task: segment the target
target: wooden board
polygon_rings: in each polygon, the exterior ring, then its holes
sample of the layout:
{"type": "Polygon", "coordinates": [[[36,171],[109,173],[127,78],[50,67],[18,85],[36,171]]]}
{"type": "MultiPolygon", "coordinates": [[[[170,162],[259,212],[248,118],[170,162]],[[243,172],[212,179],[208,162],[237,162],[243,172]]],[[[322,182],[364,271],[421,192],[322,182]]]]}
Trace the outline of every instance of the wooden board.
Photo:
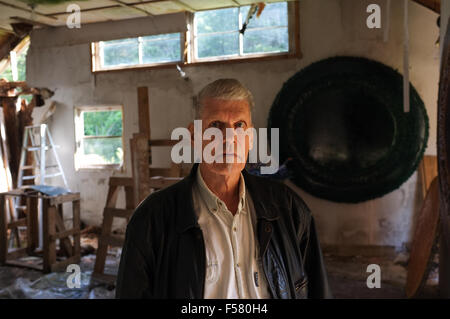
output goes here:
{"type": "Polygon", "coordinates": [[[144,134],[147,138],[148,140],[150,137],[150,122],[149,107],[149,103],[148,88],[146,87],[138,87],[138,106],[139,128],[139,133],[140,133],[144,134]]]}
{"type": "Polygon", "coordinates": [[[406,286],[406,294],[408,298],[412,298],[418,295],[426,280],[429,272],[429,268],[432,256],[433,249],[435,245],[438,231],[439,213],[439,184],[437,176],[431,184],[420,212],[417,218],[412,245],[410,258],[408,266],[408,270],[406,286]]]}
{"type": "Polygon", "coordinates": [[[425,199],[426,195],[431,184],[434,179],[438,174],[438,169],[437,156],[431,155],[424,155],[424,156],[421,163],[419,167],[420,177],[421,175],[422,189],[423,199],[425,199]]]}
{"type": "Polygon", "coordinates": [[[447,243],[447,247],[450,247],[450,95],[450,18],[447,25],[447,29],[443,45],[441,64],[439,89],[438,104],[438,130],[437,143],[438,163],[440,190],[442,233],[447,243]]]}

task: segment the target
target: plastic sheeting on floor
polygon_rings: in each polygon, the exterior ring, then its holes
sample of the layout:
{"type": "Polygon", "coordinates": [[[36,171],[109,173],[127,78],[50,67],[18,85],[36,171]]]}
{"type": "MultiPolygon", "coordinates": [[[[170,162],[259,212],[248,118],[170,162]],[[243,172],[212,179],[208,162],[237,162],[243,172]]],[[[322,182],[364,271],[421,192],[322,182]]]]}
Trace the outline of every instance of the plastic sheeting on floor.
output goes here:
{"type": "MultiPolygon", "coordinates": [[[[115,290],[105,285],[90,283],[93,266],[95,262],[95,255],[88,255],[83,257],[80,264],[79,287],[70,288],[70,283],[76,283],[73,279],[73,272],[54,272],[45,275],[35,270],[13,267],[0,267],[0,280],[2,283],[0,290],[0,299],[111,299],[115,297],[115,290]]],[[[105,270],[108,273],[116,273],[118,266],[120,253],[113,255],[109,255],[106,261],[105,270]]]]}

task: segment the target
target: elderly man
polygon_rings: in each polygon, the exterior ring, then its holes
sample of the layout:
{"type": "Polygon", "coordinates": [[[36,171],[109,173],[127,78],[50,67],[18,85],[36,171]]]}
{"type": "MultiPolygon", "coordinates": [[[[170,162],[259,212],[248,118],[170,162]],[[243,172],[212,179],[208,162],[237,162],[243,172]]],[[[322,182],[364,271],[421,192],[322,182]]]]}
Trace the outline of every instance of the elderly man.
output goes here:
{"type": "MultiPolygon", "coordinates": [[[[137,208],[127,227],[126,238],[121,257],[116,292],[116,298],[331,298],[321,252],[312,216],[308,208],[299,196],[282,183],[265,178],[248,174],[244,168],[247,157],[252,144],[252,134],[246,134],[243,145],[237,145],[237,133],[230,138],[223,138],[223,152],[213,156],[219,161],[195,163],[189,176],[174,185],[150,195],[137,208]],[[237,150],[240,146],[244,148],[244,159],[238,157],[243,154],[237,150]]],[[[195,118],[202,120],[202,131],[211,128],[218,128],[226,137],[226,129],[252,128],[251,111],[254,102],[251,94],[239,81],[232,79],[220,79],[206,86],[198,95],[195,118]]],[[[189,130],[194,131],[192,123],[189,130]]],[[[210,141],[203,141],[204,146],[210,141]]]]}

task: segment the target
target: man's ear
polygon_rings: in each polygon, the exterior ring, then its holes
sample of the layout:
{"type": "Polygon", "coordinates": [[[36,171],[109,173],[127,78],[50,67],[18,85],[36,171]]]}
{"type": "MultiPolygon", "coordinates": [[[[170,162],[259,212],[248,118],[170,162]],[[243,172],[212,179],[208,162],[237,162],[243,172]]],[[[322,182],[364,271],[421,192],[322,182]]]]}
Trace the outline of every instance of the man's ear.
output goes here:
{"type": "Polygon", "coordinates": [[[188,129],[190,133],[191,141],[192,146],[194,143],[194,123],[192,122],[188,125],[188,129]]]}

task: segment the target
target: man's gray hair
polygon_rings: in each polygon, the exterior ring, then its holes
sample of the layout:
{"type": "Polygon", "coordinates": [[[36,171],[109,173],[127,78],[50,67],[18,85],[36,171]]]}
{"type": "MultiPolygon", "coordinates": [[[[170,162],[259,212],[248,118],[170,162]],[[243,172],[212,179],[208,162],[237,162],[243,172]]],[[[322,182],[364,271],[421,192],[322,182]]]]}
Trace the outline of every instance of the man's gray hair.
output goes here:
{"type": "Polygon", "coordinates": [[[241,83],[235,79],[219,79],[207,85],[198,93],[194,107],[195,109],[195,118],[197,119],[201,118],[201,115],[203,107],[202,103],[205,99],[210,98],[214,98],[228,100],[247,100],[251,112],[254,105],[253,96],[251,92],[241,83]]]}

